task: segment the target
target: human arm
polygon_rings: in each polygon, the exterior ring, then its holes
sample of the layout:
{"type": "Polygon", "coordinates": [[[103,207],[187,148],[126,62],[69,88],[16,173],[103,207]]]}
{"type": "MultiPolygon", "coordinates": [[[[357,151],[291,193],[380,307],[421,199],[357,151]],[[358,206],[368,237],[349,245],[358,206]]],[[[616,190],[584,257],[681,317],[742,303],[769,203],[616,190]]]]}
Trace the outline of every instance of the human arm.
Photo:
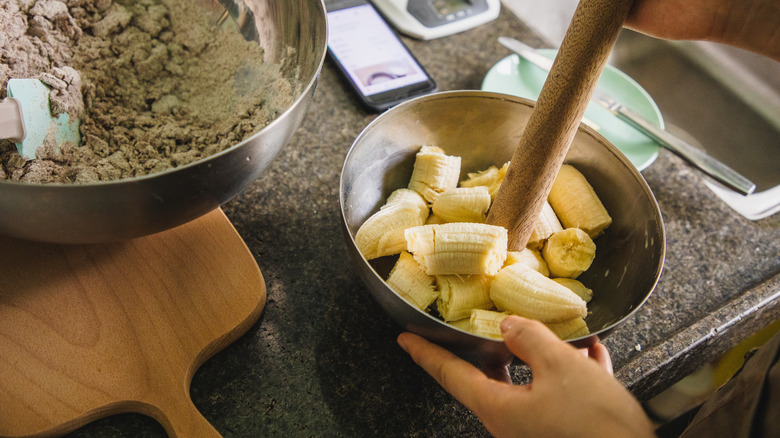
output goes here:
{"type": "Polygon", "coordinates": [[[505,341],[510,351],[529,365],[533,374],[533,382],[528,385],[513,385],[502,378],[491,378],[482,371],[446,350],[411,333],[402,333],[398,338],[399,345],[447,391],[477,415],[490,433],[497,437],[601,437],[618,436],[646,437],[653,436],[652,426],[639,404],[631,395],[607,370],[610,366],[608,353],[600,342],[589,349],[589,358],[570,345],[562,341],[541,323],[510,315],[501,325],[505,341]]]}
{"type": "Polygon", "coordinates": [[[625,24],[626,27],[658,38],[678,40],[706,40],[730,45],[754,52],[780,61],[780,2],[773,0],[635,0],[625,24]]]}

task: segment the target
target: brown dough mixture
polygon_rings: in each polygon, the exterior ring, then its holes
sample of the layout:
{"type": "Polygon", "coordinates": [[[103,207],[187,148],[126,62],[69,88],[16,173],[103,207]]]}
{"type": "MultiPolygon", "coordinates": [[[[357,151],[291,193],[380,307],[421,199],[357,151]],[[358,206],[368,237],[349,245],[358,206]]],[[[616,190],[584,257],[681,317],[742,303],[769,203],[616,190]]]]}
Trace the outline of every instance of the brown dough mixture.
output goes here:
{"type": "Polygon", "coordinates": [[[290,80],[284,78],[277,65],[263,64],[262,50],[257,43],[245,41],[237,32],[218,27],[196,11],[192,0],[9,0],[0,3],[0,100],[6,96],[6,82],[12,78],[37,78],[52,87],[50,100],[53,114],[66,113],[81,120],[81,146],[44,144],[38,151],[36,160],[25,161],[12,142],[0,139],[0,180],[35,182],[88,182],[112,180],[149,174],[190,163],[226,149],[259,131],[293,103],[295,90],[290,80]]]}

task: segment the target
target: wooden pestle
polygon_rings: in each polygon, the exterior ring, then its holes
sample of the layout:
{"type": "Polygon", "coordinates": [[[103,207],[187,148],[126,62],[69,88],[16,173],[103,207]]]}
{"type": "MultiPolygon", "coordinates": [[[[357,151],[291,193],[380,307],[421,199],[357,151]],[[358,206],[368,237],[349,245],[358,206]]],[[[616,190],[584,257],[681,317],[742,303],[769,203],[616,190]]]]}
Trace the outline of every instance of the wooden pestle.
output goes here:
{"type": "Polygon", "coordinates": [[[509,230],[509,250],[520,250],[524,248],[578,128],[585,110],[632,4],[632,0],[581,0],[576,10],[550,72],[544,84],[527,126],[513,155],[507,172],[487,219],[488,223],[503,226],[509,230]]]}

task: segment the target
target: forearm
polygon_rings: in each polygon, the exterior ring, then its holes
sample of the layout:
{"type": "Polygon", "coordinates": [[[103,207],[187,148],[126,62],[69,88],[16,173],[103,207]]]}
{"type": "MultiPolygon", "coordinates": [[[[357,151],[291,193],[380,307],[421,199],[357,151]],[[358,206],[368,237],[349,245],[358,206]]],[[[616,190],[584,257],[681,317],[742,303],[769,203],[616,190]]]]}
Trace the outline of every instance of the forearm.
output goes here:
{"type": "Polygon", "coordinates": [[[780,1],[774,0],[745,0],[743,6],[734,8],[734,13],[729,16],[719,42],[755,52],[780,62],[780,1]]]}
{"type": "Polygon", "coordinates": [[[660,38],[679,40],[706,40],[730,45],[758,53],[776,60],[780,61],[780,1],[774,0],[636,0],[626,22],[626,27],[660,38]]]}

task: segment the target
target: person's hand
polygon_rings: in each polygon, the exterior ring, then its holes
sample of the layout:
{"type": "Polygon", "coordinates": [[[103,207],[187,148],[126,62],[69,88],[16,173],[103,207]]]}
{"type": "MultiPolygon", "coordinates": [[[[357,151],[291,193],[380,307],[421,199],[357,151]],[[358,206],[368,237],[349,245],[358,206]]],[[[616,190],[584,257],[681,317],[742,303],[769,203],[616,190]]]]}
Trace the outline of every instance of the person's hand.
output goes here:
{"type": "Polygon", "coordinates": [[[533,383],[524,386],[514,385],[502,378],[493,379],[477,368],[446,350],[414,334],[406,332],[398,336],[398,344],[447,391],[477,415],[490,433],[498,437],[589,437],[648,437],[654,435],[651,423],[636,400],[610,373],[611,365],[607,351],[602,344],[596,343],[585,355],[560,339],[540,322],[509,315],[501,325],[505,342],[510,351],[529,365],[533,374],[533,383]]]}
{"type": "Polygon", "coordinates": [[[780,2],[773,0],[635,0],[625,23],[625,27],[659,38],[678,40],[705,40],[723,43],[758,53],[780,61],[780,2]]]}

